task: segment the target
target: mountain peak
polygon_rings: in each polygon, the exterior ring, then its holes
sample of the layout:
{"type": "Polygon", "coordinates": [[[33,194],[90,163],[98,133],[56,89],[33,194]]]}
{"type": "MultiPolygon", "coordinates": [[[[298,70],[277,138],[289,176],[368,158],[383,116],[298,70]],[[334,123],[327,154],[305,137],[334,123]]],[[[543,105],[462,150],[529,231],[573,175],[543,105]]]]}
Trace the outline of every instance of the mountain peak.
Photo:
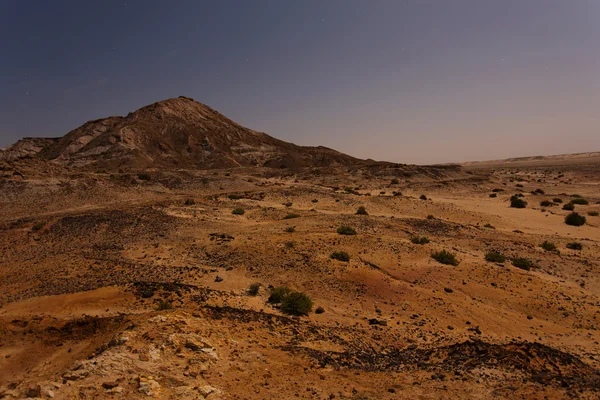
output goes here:
{"type": "MultiPolygon", "coordinates": [[[[59,139],[50,141],[37,141],[27,155],[37,152],[37,156],[49,161],[80,168],[99,168],[107,170],[120,169],[141,169],[151,167],[167,168],[171,167],[207,169],[214,168],[228,168],[240,166],[299,167],[345,165],[355,164],[361,160],[324,147],[311,147],[299,146],[241,126],[210,107],[185,96],[160,101],[143,107],[123,117],[109,117],[88,122],[59,139]]],[[[14,156],[14,152],[9,148],[3,152],[14,156]]]]}

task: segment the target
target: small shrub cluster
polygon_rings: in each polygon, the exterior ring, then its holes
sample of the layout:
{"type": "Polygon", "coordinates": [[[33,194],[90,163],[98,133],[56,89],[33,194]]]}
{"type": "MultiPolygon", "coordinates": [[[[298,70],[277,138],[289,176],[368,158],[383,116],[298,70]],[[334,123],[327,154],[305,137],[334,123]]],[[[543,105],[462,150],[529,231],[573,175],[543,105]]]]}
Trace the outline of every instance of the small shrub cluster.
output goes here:
{"type": "Polygon", "coordinates": [[[516,196],[512,196],[510,200],[510,207],[513,208],[520,208],[518,209],[526,208],[527,204],[527,202],[520,198],[516,196]]]}
{"type": "Polygon", "coordinates": [[[422,236],[414,235],[416,236],[412,236],[410,240],[411,240],[412,243],[421,245],[429,243],[430,241],[427,236],[422,236]]]}
{"type": "Polygon", "coordinates": [[[357,215],[368,215],[368,213],[365,207],[363,206],[359,206],[356,212],[357,215]]]}
{"type": "Polygon", "coordinates": [[[443,251],[436,252],[431,255],[431,257],[441,264],[457,266],[459,262],[456,257],[456,255],[452,253],[445,250],[441,250],[443,251]]]}
{"type": "Polygon", "coordinates": [[[533,268],[533,264],[529,259],[525,258],[516,258],[512,260],[512,264],[516,267],[524,270],[529,271],[533,268]]]}
{"type": "Polygon", "coordinates": [[[498,252],[492,251],[485,254],[485,260],[489,262],[500,263],[504,263],[506,260],[506,258],[502,253],[498,252]]]}
{"type": "Polygon", "coordinates": [[[297,316],[306,315],[311,312],[313,306],[313,302],[305,293],[293,291],[289,288],[284,286],[280,286],[273,289],[267,301],[272,304],[279,304],[282,311],[288,314],[297,316]]]}
{"type": "Polygon", "coordinates": [[[288,233],[292,233],[295,232],[295,227],[293,226],[289,226],[284,229],[284,231],[288,233]]]}
{"type": "Polygon", "coordinates": [[[290,213],[283,217],[285,218],[283,218],[284,220],[298,218],[301,216],[299,214],[291,213],[290,213]]]}
{"type": "Polygon", "coordinates": [[[243,215],[245,214],[245,210],[242,208],[240,207],[238,207],[232,210],[232,214],[237,215],[243,215]]]}
{"type": "Polygon", "coordinates": [[[254,283],[250,285],[248,289],[248,293],[250,296],[254,296],[258,295],[261,285],[260,283],[254,283]]]}
{"type": "Polygon", "coordinates": [[[351,227],[347,226],[341,226],[337,228],[337,233],[343,235],[356,235],[357,233],[355,229],[351,227]]]}
{"type": "Polygon", "coordinates": [[[568,204],[564,204],[562,208],[564,210],[573,211],[575,207],[576,206],[572,203],[566,203],[568,204]]]}
{"type": "Polygon", "coordinates": [[[545,207],[550,207],[554,204],[550,201],[546,200],[540,202],[540,206],[545,207]]]}
{"type": "Polygon", "coordinates": [[[572,205],[573,204],[580,205],[588,205],[589,203],[586,199],[578,197],[571,200],[572,205]]]}
{"type": "Polygon", "coordinates": [[[566,246],[568,249],[577,250],[581,250],[583,249],[583,245],[579,242],[571,242],[566,245],[566,246]]]}
{"type": "Polygon", "coordinates": [[[545,250],[548,251],[556,251],[557,249],[556,245],[553,243],[548,241],[544,241],[540,246],[541,247],[545,250]]]}
{"type": "Polygon", "coordinates": [[[590,216],[592,216],[596,217],[600,215],[600,212],[598,211],[589,211],[588,214],[590,216]]]}
{"type": "Polygon", "coordinates": [[[427,196],[423,194],[421,195],[420,195],[419,199],[424,200],[428,200],[427,196]]]}
{"type": "Polygon", "coordinates": [[[552,202],[553,200],[553,202],[558,204],[563,203],[563,200],[560,198],[553,198],[552,202]]]}
{"type": "Polygon", "coordinates": [[[391,180],[391,183],[392,185],[399,184],[399,180],[396,178],[395,178],[391,180]]]}
{"type": "Polygon", "coordinates": [[[156,308],[157,311],[169,310],[174,308],[172,302],[168,301],[169,300],[160,299],[157,307],[156,308]]]}
{"type": "Polygon", "coordinates": [[[586,217],[581,215],[576,212],[571,213],[565,217],[565,222],[567,225],[576,226],[581,226],[585,224],[586,222],[586,217]]]}
{"type": "Polygon", "coordinates": [[[331,254],[330,257],[332,259],[340,261],[347,262],[350,260],[350,257],[348,253],[344,251],[336,251],[331,254]]]}

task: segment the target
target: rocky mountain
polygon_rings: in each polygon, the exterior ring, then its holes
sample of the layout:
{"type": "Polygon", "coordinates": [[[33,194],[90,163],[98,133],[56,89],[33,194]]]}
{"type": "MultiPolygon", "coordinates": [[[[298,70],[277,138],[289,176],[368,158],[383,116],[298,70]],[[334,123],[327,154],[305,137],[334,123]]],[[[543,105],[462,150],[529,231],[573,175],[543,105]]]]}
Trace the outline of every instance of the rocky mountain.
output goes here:
{"type": "Polygon", "coordinates": [[[39,158],[68,166],[109,169],[141,169],[150,167],[173,168],[199,168],[203,169],[260,166],[280,168],[318,166],[355,165],[363,161],[328,148],[299,146],[241,126],[209,107],[186,97],[179,97],[158,102],[144,107],[124,117],[111,117],[88,122],[59,139],[24,139],[0,152],[0,160],[12,160],[35,155],[39,158]]]}

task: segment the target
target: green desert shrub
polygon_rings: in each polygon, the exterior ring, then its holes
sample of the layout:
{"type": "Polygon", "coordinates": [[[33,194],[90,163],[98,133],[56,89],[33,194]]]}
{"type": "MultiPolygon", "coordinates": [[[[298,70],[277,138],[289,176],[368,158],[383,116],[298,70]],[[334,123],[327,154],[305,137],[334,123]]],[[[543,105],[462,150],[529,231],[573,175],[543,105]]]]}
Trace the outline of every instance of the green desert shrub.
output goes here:
{"type": "Polygon", "coordinates": [[[32,231],[35,232],[36,232],[42,229],[46,224],[46,222],[45,221],[41,221],[32,226],[32,231]]]}
{"type": "Polygon", "coordinates": [[[422,236],[414,235],[416,236],[412,236],[410,240],[411,240],[412,243],[421,245],[429,243],[430,241],[427,236],[422,236]]]}
{"type": "Polygon", "coordinates": [[[293,291],[288,287],[284,286],[280,286],[272,289],[269,297],[267,301],[268,303],[275,304],[279,304],[293,291]]]}
{"type": "Polygon", "coordinates": [[[299,214],[291,213],[290,213],[283,217],[285,218],[283,218],[284,220],[298,218],[301,216],[299,214]]]}
{"type": "Polygon", "coordinates": [[[357,233],[355,229],[351,227],[347,226],[341,226],[337,228],[337,233],[343,235],[356,235],[357,233]]]}
{"type": "Polygon", "coordinates": [[[281,309],[284,313],[297,316],[308,315],[312,311],[313,303],[309,296],[304,293],[300,292],[291,292],[282,300],[281,305],[281,309]]]}
{"type": "Polygon", "coordinates": [[[238,207],[232,210],[232,214],[237,215],[243,215],[245,214],[245,210],[242,208],[240,207],[238,207]]]}
{"type": "Polygon", "coordinates": [[[315,311],[316,314],[321,314],[325,312],[324,308],[321,306],[320,306],[316,308],[315,311]]]}
{"type": "Polygon", "coordinates": [[[452,253],[445,250],[441,250],[443,251],[436,252],[431,255],[431,257],[441,264],[457,266],[459,262],[456,257],[456,255],[452,253]]]}
{"type": "Polygon", "coordinates": [[[540,202],[540,206],[545,207],[550,207],[554,204],[550,201],[546,200],[540,202]]]}
{"type": "Polygon", "coordinates": [[[565,210],[571,211],[575,209],[575,205],[572,203],[568,203],[563,205],[562,209],[565,210]]]}
{"type": "Polygon", "coordinates": [[[347,262],[350,260],[350,257],[348,253],[344,251],[335,251],[337,252],[333,252],[330,256],[331,259],[347,262]]]}
{"type": "Polygon", "coordinates": [[[552,202],[553,200],[553,202],[558,204],[563,203],[563,200],[560,198],[553,198],[552,202]]]}
{"type": "Polygon", "coordinates": [[[292,233],[295,232],[295,227],[293,226],[288,226],[290,227],[286,227],[284,231],[288,233],[292,233]]]}
{"type": "Polygon", "coordinates": [[[516,184],[515,186],[519,188],[523,188],[524,187],[523,184],[516,184]]]}
{"type": "Polygon", "coordinates": [[[252,296],[255,296],[259,293],[261,285],[260,283],[254,283],[250,285],[248,289],[248,294],[252,296]]]}
{"type": "Polygon", "coordinates": [[[585,224],[586,222],[586,217],[581,215],[576,212],[571,213],[565,217],[565,222],[567,225],[576,226],[581,226],[585,224]]]}
{"type": "Polygon", "coordinates": [[[497,197],[497,193],[492,193],[490,194],[489,195],[490,198],[495,198],[497,197]]]}
{"type": "Polygon", "coordinates": [[[399,184],[399,180],[396,178],[395,178],[391,180],[391,184],[399,184]]]}
{"type": "Polygon", "coordinates": [[[588,214],[589,216],[593,216],[596,217],[600,215],[600,212],[596,211],[589,211],[588,214]]]}
{"type": "Polygon", "coordinates": [[[506,258],[502,253],[494,251],[492,251],[485,254],[485,260],[489,262],[500,263],[506,262],[506,258]]]}
{"type": "Polygon", "coordinates": [[[426,195],[422,194],[423,195],[420,195],[419,199],[423,200],[427,200],[428,199],[426,195]]]}
{"type": "Polygon", "coordinates": [[[510,200],[510,207],[513,208],[517,208],[521,209],[522,208],[526,208],[527,204],[527,202],[520,198],[515,196],[512,196],[510,200]]]}
{"type": "Polygon", "coordinates": [[[429,220],[433,220],[435,219],[434,215],[430,215],[432,214],[426,216],[428,217],[425,217],[429,220]]]}
{"type": "Polygon", "coordinates": [[[357,215],[368,215],[368,213],[365,207],[363,206],[359,206],[356,212],[357,215]]]}
{"type": "Polygon", "coordinates": [[[581,250],[583,249],[583,245],[579,242],[571,242],[566,245],[566,246],[568,249],[577,250],[581,250]]]}
{"type": "Polygon", "coordinates": [[[188,206],[195,205],[195,200],[191,199],[186,199],[184,203],[184,205],[188,206]]]}
{"type": "Polygon", "coordinates": [[[160,299],[158,304],[156,308],[157,311],[169,310],[174,308],[172,302],[167,300],[161,299],[160,299]]]}
{"type": "Polygon", "coordinates": [[[516,267],[527,271],[530,271],[533,266],[533,264],[529,259],[525,258],[516,258],[512,260],[512,264],[516,267]]]}
{"type": "Polygon", "coordinates": [[[556,251],[557,248],[555,244],[551,242],[547,241],[545,241],[540,245],[544,250],[549,251],[556,251]]]}
{"type": "Polygon", "coordinates": [[[582,205],[588,205],[589,203],[586,199],[582,198],[575,198],[571,200],[572,205],[573,204],[582,205]]]}
{"type": "Polygon", "coordinates": [[[497,193],[505,191],[504,189],[500,188],[495,188],[491,191],[494,193],[497,193]]]}
{"type": "Polygon", "coordinates": [[[545,193],[541,188],[540,190],[539,188],[535,190],[531,193],[540,194],[545,194],[545,193]]]}

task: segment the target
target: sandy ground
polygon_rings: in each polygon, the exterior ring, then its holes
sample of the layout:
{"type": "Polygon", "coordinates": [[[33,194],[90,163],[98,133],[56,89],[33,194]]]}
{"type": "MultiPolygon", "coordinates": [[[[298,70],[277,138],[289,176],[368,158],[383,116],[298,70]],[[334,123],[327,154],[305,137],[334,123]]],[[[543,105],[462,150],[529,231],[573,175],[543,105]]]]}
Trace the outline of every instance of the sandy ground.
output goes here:
{"type": "Polygon", "coordinates": [[[44,398],[321,399],[523,399],[600,398],[600,217],[589,215],[600,209],[600,163],[582,165],[478,168],[463,176],[440,179],[409,177],[392,184],[392,176],[291,174],[273,177],[258,171],[193,171],[177,188],[152,181],[122,184],[104,174],[48,179],[40,178],[2,183],[0,222],[0,398],[40,397],[44,398]],[[308,316],[291,317],[267,302],[270,287],[284,285],[309,294],[315,305],[308,316]],[[576,194],[588,200],[589,205],[576,205],[574,210],[587,217],[586,226],[566,226],[564,205],[576,194]],[[455,253],[459,265],[442,265],[430,256],[441,249],[455,253]],[[509,197],[522,192],[529,206],[524,209],[509,208],[509,197]],[[535,265],[529,272],[511,265],[512,258],[527,258],[535,265]],[[504,263],[486,262],[485,253],[499,251],[508,258],[504,263]],[[333,251],[346,251],[351,258],[347,263],[329,258],[333,251]],[[340,235],[335,231],[341,224],[355,228],[357,235],[340,235]],[[262,285],[256,297],[247,292],[252,282],[262,285]],[[564,202],[543,208],[539,202],[557,198],[564,202]],[[428,237],[428,244],[413,244],[413,235],[428,237]],[[543,250],[543,241],[555,243],[557,251],[543,250]],[[583,250],[568,249],[567,243],[581,242],[583,250]],[[246,210],[243,215],[231,214],[237,206],[246,210]],[[362,204],[369,215],[354,214],[362,204]],[[161,300],[172,306],[160,309],[161,300]],[[313,312],[320,305],[325,313],[313,312]]]}

